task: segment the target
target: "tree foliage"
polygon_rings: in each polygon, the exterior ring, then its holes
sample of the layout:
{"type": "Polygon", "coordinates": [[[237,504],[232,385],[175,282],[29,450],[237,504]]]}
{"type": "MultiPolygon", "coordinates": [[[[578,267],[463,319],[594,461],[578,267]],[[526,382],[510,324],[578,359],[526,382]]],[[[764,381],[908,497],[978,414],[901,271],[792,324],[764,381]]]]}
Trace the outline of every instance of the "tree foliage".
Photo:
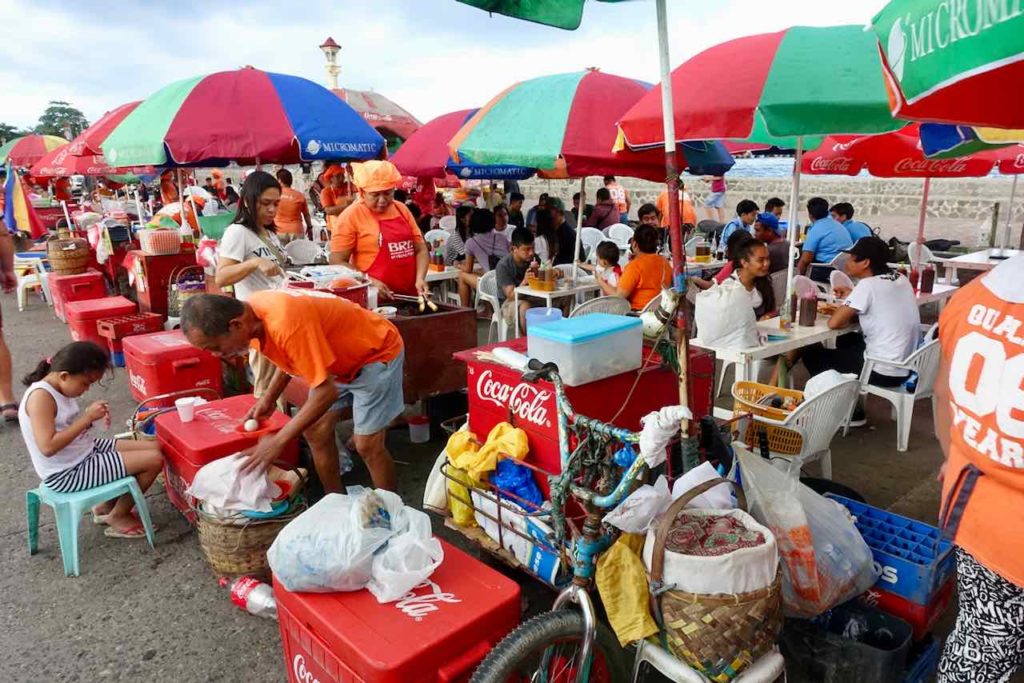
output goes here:
{"type": "Polygon", "coordinates": [[[40,117],[34,132],[41,134],[61,136],[70,139],[81,133],[88,125],[88,121],[82,112],[67,102],[63,101],[50,101],[46,109],[40,117]]]}
{"type": "Polygon", "coordinates": [[[0,145],[16,137],[24,135],[25,133],[15,126],[1,122],[0,123],[0,145]]]}

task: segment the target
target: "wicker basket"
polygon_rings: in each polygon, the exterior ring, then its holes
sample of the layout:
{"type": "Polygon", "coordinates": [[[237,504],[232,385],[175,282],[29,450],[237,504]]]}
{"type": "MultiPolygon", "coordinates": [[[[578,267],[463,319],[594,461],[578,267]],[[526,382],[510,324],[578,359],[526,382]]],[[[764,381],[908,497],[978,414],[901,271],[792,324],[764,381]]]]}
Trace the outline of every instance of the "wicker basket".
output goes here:
{"type": "Polygon", "coordinates": [[[246,519],[240,524],[238,518],[226,521],[213,516],[197,508],[193,508],[197,518],[196,522],[200,546],[210,567],[217,575],[224,576],[254,575],[265,579],[269,578],[270,571],[266,553],[278,534],[284,526],[306,509],[305,503],[294,499],[287,514],[269,519],[246,519]]]}
{"type": "Polygon", "coordinates": [[[82,238],[64,237],[58,237],[47,242],[47,258],[55,274],[62,275],[72,275],[84,273],[89,263],[91,254],[88,241],[82,238]]]}
{"type": "Polygon", "coordinates": [[[742,412],[778,420],[784,420],[792,411],[760,403],[760,401],[770,396],[777,396],[783,399],[790,398],[795,400],[797,404],[804,400],[804,392],[753,382],[739,381],[734,383],[732,390],[734,401],[734,412],[738,413],[742,412]]]}
{"type": "MultiPolygon", "coordinates": [[[[759,590],[740,594],[697,594],[671,589],[663,592],[655,598],[670,651],[678,658],[716,683],[725,683],[733,679],[774,646],[783,625],[781,583],[781,573],[777,573],[774,582],[769,586],[759,590]]],[[[663,577],[666,539],[677,516],[693,498],[722,483],[730,483],[735,487],[739,508],[746,509],[746,502],[742,490],[732,482],[724,479],[716,479],[697,486],[676,500],[658,522],[652,559],[651,580],[653,585],[659,585],[663,577]]]]}

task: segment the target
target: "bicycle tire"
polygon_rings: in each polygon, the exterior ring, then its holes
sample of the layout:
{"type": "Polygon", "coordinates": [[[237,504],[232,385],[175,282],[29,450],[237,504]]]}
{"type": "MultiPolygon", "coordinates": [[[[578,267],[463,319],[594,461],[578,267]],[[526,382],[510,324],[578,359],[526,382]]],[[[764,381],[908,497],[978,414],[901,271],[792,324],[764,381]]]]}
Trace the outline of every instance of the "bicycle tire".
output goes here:
{"type": "MultiPolygon", "coordinates": [[[[584,628],[583,615],[578,611],[569,608],[537,615],[521,625],[499,642],[478,666],[469,683],[506,683],[523,680],[515,677],[522,672],[521,667],[551,644],[560,640],[581,636],[584,628]]],[[[612,631],[603,623],[599,622],[593,647],[592,662],[598,657],[603,658],[609,683],[629,680],[631,668],[625,653],[612,631]]],[[[558,677],[555,682],[562,683],[562,678],[558,677]]],[[[568,683],[574,681],[575,677],[569,677],[568,683]]]]}

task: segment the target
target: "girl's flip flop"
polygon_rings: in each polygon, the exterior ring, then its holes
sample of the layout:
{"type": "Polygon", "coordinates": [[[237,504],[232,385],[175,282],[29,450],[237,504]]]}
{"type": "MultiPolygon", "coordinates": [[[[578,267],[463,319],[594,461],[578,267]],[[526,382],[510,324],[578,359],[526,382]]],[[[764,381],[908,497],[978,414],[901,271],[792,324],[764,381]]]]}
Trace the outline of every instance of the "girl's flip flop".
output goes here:
{"type": "Polygon", "coordinates": [[[112,527],[107,527],[104,531],[104,535],[109,538],[128,539],[138,539],[145,538],[146,536],[144,527],[140,524],[134,525],[126,531],[118,530],[112,527]]]}

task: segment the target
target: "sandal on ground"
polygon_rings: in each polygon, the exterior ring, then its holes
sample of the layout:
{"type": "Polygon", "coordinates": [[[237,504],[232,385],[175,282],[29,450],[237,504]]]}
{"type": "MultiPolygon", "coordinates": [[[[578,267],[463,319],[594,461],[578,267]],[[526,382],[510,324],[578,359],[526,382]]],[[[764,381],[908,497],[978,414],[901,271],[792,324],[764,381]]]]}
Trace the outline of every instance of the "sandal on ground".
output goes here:
{"type": "Polygon", "coordinates": [[[18,404],[12,403],[0,406],[0,411],[2,411],[3,418],[5,422],[14,422],[18,420],[18,404]]]}
{"type": "MultiPolygon", "coordinates": [[[[97,525],[103,525],[107,524],[106,519],[107,515],[99,515],[94,512],[93,511],[92,516],[93,523],[97,525]]],[[[141,519],[136,511],[132,511],[131,515],[136,521],[139,526],[143,525],[141,519]]],[[[155,534],[159,530],[159,526],[151,522],[151,525],[155,534]]]]}
{"type": "Polygon", "coordinates": [[[138,539],[146,537],[145,530],[142,524],[137,524],[124,531],[116,529],[108,526],[104,531],[104,535],[109,538],[126,539],[138,539]]]}

